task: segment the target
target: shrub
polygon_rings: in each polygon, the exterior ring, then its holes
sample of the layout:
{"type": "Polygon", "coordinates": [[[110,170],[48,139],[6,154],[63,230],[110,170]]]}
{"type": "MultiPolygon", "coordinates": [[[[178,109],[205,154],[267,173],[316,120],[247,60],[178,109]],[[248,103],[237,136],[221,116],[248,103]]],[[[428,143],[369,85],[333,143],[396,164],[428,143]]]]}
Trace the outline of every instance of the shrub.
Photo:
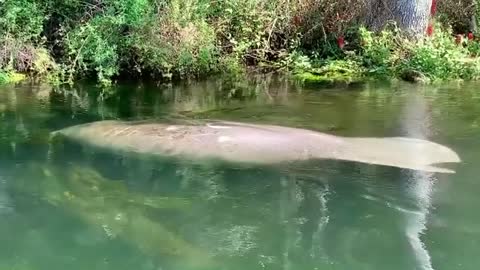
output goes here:
{"type": "Polygon", "coordinates": [[[26,73],[36,76],[54,76],[58,69],[50,53],[45,47],[45,40],[42,35],[44,29],[44,25],[49,16],[46,12],[42,1],[26,0],[4,0],[0,12],[0,81],[7,82],[18,81],[25,77],[17,72],[26,73]]]}
{"type": "Polygon", "coordinates": [[[43,24],[47,16],[44,11],[41,2],[33,0],[3,0],[1,4],[3,6],[0,10],[0,37],[5,37],[8,39],[13,39],[22,42],[39,41],[41,37],[41,33],[43,30],[43,24]]]}
{"type": "Polygon", "coordinates": [[[398,59],[404,56],[402,45],[403,42],[408,42],[404,37],[403,39],[398,31],[390,30],[385,30],[378,34],[375,34],[360,26],[359,31],[360,45],[358,58],[363,66],[365,67],[372,76],[383,77],[387,77],[393,75],[394,70],[397,63],[398,59]]]}
{"type": "Polygon", "coordinates": [[[474,19],[475,13],[478,13],[475,0],[437,0],[437,8],[440,15],[441,20],[446,24],[451,25],[454,33],[466,33],[473,28],[474,19]]]}
{"type": "Polygon", "coordinates": [[[206,22],[192,22],[188,23],[183,26],[177,24],[169,18],[163,18],[146,25],[142,30],[134,35],[132,44],[132,48],[140,68],[153,73],[155,75],[170,76],[174,73],[182,77],[189,76],[197,76],[201,74],[207,73],[215,69],[217,60],[217,53],[215,45],[215,37],[214,32],[206,22]]]}
{"type": "Polygon", "coordinates": [[[480,63],[478,58],[472,58],[468,48],[461,44],[457,44],[452,34],[451,28],[444,28],[437,26],[437,30],[433,37],[423,39],[415,43],[404,43],[405,49],[408,53],[407,57],[401,59],[397,73],[403,73],[411,70],[420,72],[432,80],[476,79],[480,74],[479,65],[480,63]]]}
{"type": "MultiPolygon", "coordinates": [[[[477,61],[468,56],[480,56],[480,46],[475,42],[467,42],[464,47],[456,45],[451,36],[451,29],[438,31],[433,38],[410,43],[395,27],[377,34],[358,27],[367,10],[368,0],[300,0],[280,1],[258,0],[226,0],[222,1],[194,0],[0,0],[0,70],[5,74],[15,71],[43,76],[56,75],[65,82],[72,82],[77,78],[94,77],[101,83],[107,85],[120,75],[148,75],[156,78],[195,77],[218,71],[240,72],[245,64],[271,69],[293,67],[304,71],[316,69],[313,73],[321,71],[327,74],[341,70],[335,68],[351,66],[352,74],[364,73],[377,77],[399,76],[410,71],[420,73],[432,80],[477,78],[477,61]],[[337,39],[340,35],[351,42],[343,51],[337,44],[337,39]]],[[[446,9],[445,2],[439,1],[439,10],[451,22],[455,23],[455,30],[470,19],[473,9],[463,7],[446,9]]],[[[461,0],[463,4],[474,3],[470,0],[461,0]]]]}
{"type": "Polygon", "coordinates": [[[344,60],[307,60],[298,57],[292,62],[301,64],[295,64],[296,69],[310,73],[307,80],[325,80],[329,77],[333,80],[344,81],[348,78],[359,78],[366,74],[370,77],[385,78],[399,77],[411,81],[471,80],[480,78],[480,58],[476,57],[480,54],[480,44],[476,41],[467,40],[460,44],[457,44],[450,28],[436,24],[436,31],[433,36],[415,40],[408,39],[400,32],[394,28],[388,29],[376,34],[361,27],[357,30],[360,41],[354,51],[344,53],[344,60]]]}

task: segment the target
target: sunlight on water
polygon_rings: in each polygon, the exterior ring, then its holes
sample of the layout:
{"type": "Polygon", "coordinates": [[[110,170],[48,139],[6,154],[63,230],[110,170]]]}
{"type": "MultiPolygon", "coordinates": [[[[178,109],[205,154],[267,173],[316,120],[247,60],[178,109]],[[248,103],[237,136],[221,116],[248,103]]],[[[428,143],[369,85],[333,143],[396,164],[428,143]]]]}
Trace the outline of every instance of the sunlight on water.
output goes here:
{"type": "MultiPolygon", "coordinates": [[[[0,269],[42,270],[69,269],[213,270],[218,269],[305,269],[361,270],[384,269],[395,270],[416,269],[427,270],[476,269],[480,261],[477,254],[480,249],[480,220],[476,206],[480,204],[477,161],[480,152],[477,141],[480,128],[480,95],[477,85],[430,87],[405,84],[373,84],[348,88],[306,88],[279,77],[266,76],[240,80],[212,79],[207,81],[169,86],[135,85],[118,85],[115,92],[102,94],[92,85],[80,85],[71,90],[53,89],[45,85],[0,86],[0,241],[5,244],[0,247],[0,269]],[[220,119],[307,128],[342,136],[363,137],[403,136],[429,140],[447,145],[458,152],[464,162],[455,166],[456,174],[437,174],[349,162],[326,160],[276,166],[243,167],[231,164],[193,163],[183,160],[130,155],[96,148],[69,141],[55,141],[50,138],[50,132],[73,125],[105,119],[148,119],[193,121],[200,118],[220,119]]],[[[417,163],[427,158],[420,150],[411,148],[411,159],[417,163]]]]}
{"type": "MultiPolygon", "coordinates": [[[[417,202],[418,206],[418,211],[407,213],[407,222],[406,233],[412,247],[420,268],[426,270],[433,270],[430,254],[427,248],[421,239],[422,235],[426,233],[429,211],[431,204],[433,188],[435,177],[432,173],[422,172],[417,171],[410,174],[412,178],[409,192],[417,202]]],[[[423,139],[428,139],[431,135],[429,129],[431,125],[430,121],[430,117],[425,99],[421,95],[414,93],[409,93],[408,101],[405,105],[405,116],[403,119],[403,126],[408,136],[423,139]]],[[[420,160],[426,158],[420,153],[411,153],[411,159],[420,160]]]]}

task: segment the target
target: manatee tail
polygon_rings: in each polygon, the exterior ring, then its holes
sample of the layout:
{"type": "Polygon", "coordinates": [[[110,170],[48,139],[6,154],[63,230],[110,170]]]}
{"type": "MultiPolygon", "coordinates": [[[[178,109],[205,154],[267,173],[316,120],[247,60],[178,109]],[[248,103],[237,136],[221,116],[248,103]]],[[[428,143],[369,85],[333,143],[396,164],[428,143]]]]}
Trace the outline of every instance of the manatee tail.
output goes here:
{"type": "Polygon", "coordinates": [[[399,137],[394,137],[390,138],[345,138],[345,146],[341,159],[373,164],[389,166],[429,172],[452,173],[456,171],[449,169],[435,166],[435,164],[448,163],[457,163],[461,161],[458,155],[454,151],[447,147],[436,143],[425,140],[399,137]]]}

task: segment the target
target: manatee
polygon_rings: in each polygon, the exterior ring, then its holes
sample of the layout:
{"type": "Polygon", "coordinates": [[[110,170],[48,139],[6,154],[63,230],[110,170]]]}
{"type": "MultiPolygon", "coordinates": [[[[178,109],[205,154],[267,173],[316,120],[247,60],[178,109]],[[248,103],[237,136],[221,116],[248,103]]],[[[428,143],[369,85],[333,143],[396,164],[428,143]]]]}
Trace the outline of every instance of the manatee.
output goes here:
{"type": "Polygon", "coordinates": [[[425,140],[404,137],[370,138],[340,137],[311,130],[271,125],[254,124],[224,121],[212,121],[184,124],[161,123],[152,121],[128,121],[107,120],[78,125],[59,130],[52,133],[52,137],[63,136],[72,140],[104,148],[129,152],[159,155],[167,157],[176,157],[184,159],[199,160],[211,159],[242,164],[277,164],[300,161],[323,159],[331,159],[358,162],[431,172],[454,173],[454,170],[434,166],[443,163],[457,163],[461,161],[458,155],[448,147],[425,140]]]}

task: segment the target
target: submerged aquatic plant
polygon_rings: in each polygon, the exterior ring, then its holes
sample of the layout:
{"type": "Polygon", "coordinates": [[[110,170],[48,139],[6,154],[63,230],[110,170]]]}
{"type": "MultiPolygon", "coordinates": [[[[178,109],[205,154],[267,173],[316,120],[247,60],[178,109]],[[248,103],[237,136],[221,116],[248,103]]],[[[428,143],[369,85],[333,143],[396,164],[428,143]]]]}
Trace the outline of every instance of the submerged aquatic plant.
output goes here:
{"type": "Polygon", "coordinates": [[[190,266],[212,266],[212,262],[208,254],[202,250],[196,248],[184,240],[178,235],[166,228],[161,224],[147,216],[145,208],[160,209],[186,209],[189,205],[185,199],[148,196],[129,191],[121,181],[113,181],[105,178],[95,171],[86,167],[74,166],[61,169],[53,166],[37,165],[30,166],[26,171],[28,177],[19,177],[15,183],[16,193],[39,194],[42,199],[49,204],[61,208],[79,218],[90,226],[96,227],[104,231],[108,238],[122,238],[146,254],[155,258],[161,255],[166,255],[176,257],[190,266]],[[33,184],[27,180],[31,173],[42,176],[33,184]]]}

